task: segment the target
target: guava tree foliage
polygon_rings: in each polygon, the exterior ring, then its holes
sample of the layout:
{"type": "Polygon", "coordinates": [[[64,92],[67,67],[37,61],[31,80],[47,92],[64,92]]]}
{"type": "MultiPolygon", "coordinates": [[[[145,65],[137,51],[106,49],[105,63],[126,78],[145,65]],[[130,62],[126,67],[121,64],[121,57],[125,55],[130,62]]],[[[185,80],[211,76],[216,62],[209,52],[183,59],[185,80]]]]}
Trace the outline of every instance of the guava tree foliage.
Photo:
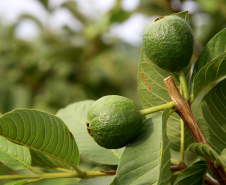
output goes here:
{"type": "MultiPolygon", "coordinates": [[[[226,178],[225,174],[226,166],[226,79],[226,28],[212,38],[206,45],[196,62],[192,74],[191,71],[192,65],[188,65],[183,71],[184,76],[179,72],[169,72],[160,68],[149,60],[145,53],[141,51],[139,67],[137,76],[138,92],[143,108],[140,112],[144,115],[142,130],[133,142],[120,149],[106,149],[99,146],[87,132],[86,126],[88,109],[94,101],[89,100],[73,103],[60,110],[54,115],[37,110],[25,109],[17,109],[0,116],[0,162],[13,170],[29,170],[33,173],[17,175],[0,174],[0,180],[10,184],[27,184],[45,179],[64,178],[78,178],[75,184],[82,185],[106,185],[130,185],[153,184],[164,185],[168,184],[183,185],[217,184],[214,180],[225,185],[226,178]],[[179,95],[185,97],[194,114],[185,113],[177,108],[174,98],[166,84],[170,75],[180,91],[179,95]],[[93,169],[87,169],[79,163],[80,159],[87,159],[95,164],[93,169]],[[203,134],[198,133],[197,126],[189,126],[187,119],[193,115],[203,134]],[[187,162],[189,157],[187,151],[193,152],[197,156],[193,162],[187,162]],[[42,169],[54,169],[47,172],[42,169]]],[[[182,12],[175,14],[187,21],[188,12],[182,12]]]]}

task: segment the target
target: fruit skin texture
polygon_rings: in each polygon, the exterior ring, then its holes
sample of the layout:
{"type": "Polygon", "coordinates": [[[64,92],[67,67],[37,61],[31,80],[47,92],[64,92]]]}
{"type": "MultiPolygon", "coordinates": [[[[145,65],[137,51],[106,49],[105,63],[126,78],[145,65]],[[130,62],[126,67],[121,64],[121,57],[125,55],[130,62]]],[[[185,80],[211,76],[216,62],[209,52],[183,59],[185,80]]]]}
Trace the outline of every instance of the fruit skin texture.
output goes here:
{"type": "Polygon", "coordinates": [[[188,65],[192,55],[194,42],[193,39],[193,33],[191,28],[189,24],[183,19],[174,15],[169,16],[161,17],[150,24],[144,33],[143,38],[143,44],[144,50],[148,58],[154,63],[161,68],[168,71],[175,72],[179,71],[188,65]]]}
{"type": "Polygon", "coordinates": [[[89,134],[92,136],[96,143],[105,148],[112,149],[120,148],[125,146],[134,140],[140,131],[142,127],[142,116],[138,108],[133,101],[125,97],[114,95],[108,95],[110,96],[105,96],[99,99],[92,104],[89,109],[87,117],[88,119],[87,123],[86,123],[89,134]]]}

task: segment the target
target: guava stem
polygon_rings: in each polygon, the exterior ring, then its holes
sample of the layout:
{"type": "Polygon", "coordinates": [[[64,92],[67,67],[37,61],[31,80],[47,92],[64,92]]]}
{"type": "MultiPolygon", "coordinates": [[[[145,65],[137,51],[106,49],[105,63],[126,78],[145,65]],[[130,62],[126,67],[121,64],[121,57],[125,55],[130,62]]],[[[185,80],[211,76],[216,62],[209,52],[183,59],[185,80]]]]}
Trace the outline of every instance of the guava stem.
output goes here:
{"type": "Polygon", "coordinates": [[[180,151],[180,162],[184,162],[184,140],[185,142],[184,137],[184,123],[182,119],[180,120],[181,124],[181,136],[180,151]]]}
{"type": "Polygon", "coordinates": [[[79,176],[84,177],[87,175],[86,172],[85,172],[81,170],[76,166],[73,167],[76,172],[77,172],[79,176]]]}
{"type": "MultiPolygon", "coordinates": [[[[182,119],[180,117],[181,130],[180,128],[181,135],[180,148],[180,152],[179,156],[180,162],[184,163],[184,143],[185,139],[184,130],[184,123],[182,119]]],[[[180,85],[180,94],[183,95],[183,87],[181,82],[180,85]]]]}
{"type": "Polygon", "coordinates": [[[85,176],[86,177],[82,177],[77,173],[73,171],[65,173],[47,173],[27,175],[2,175],[1,174],[0,179],[34,179],[38,180],[45,179],[65,178],[77,178],[75,177],[82,178],[94,177],[103,176],[107,176],[116,174],[114,173],[106,173],[109,171],[86,171],[85,176]]]}
{"type": "Polygon", "coordinates": [[[144,115],[145,115],[159,111],[166,110],[164,109],[170,108],[174,108],[175,104],[172,100],[171,102],[169,102],[165,104],[160,105],[145,109],[141,110],[140,111],[141,114],[144,115]]]}
{"type": "MultiPolygon", "coordinates": [[[[189,103],[185,100],[184,99],[179,92],[172,77],[170,76],[164,79],[164,84],[170,96],[172,101],[175,103],[175,107],[176,111],[180,116],[183,120],[189,131],[197,143],[202,143],[208,145],[207,139],[206,139],[199,126],[195,119],[190,107],[189,103]]],[[[219,169],[214,167],[214,162],[210,159],[209,158],[205,158],[211,170],[215,176],[218,181],[220,185],[225,185],[226,183],[226,173],[222,165],[219,165],[219,169]]]]}
{"type": "Polygon", "coordinates": [[[186,101],[189,101],[190,98],[189,95],[188,87],[185,75],[183,70],[182,70],[180,71],[179,72],[179,77],[180,83],[182,87],[183,97],[186,101]]]}

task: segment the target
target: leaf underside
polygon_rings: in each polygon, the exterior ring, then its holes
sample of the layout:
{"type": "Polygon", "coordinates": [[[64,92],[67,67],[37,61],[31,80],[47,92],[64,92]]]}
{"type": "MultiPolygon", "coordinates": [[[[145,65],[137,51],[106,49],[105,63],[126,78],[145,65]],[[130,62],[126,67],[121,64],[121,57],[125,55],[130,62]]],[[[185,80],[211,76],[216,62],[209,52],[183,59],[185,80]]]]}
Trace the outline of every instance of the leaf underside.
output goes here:
{"type": "Polygon", "coordinates": [[[49,156],[42,153],[34,150],[30,150],[31,154],[32,164],[32,166],[46,168],[52,168],[50,169],[58,168],[71,169],[71,167],[65,163],[61,161],[49,156]]]}
{"type": "Polygon", "coordinates": [[[226,135],[226,83],[226,79],[219,83],[206,94],[203,99],[199,105],[197,112],[196,119],[202,131],[211,147],[219,154],[225,149],[226,143],[225,137],[226,135]]]}
{"type": "Polygon", "coordinates": [[[143,131],[139,135],[134,142],[127,146],[121,158],[118,168],[115,181],[115,185],[121,184],[126,185],[154,184],[165,185],[169,183],[170,179],[170,159],[169,142],[167,138],[166,131],[166,121],[168,117],[170,111],[168,108],[163,114],[157,115],[152,118],[147,119],[144,123],[143,131]]]}
{"type": "Polygon", "coordinates": [[[93,185],[91,184],[96,185],[103,185],[101,184],[106,185],[110,184],[114,179],[115,177],[115,175],[110,175],[112,176],[101,177],[97,177],[85,179],[80,180],[77,184],[76,182],[76,185],[93,185]]]}
{"type": "Polygon", "coordinates": [[[17,180],[6,183],[3,185],[22,185],[27,184],[28,180],[27,179],[23,179],[21,180],[17,180]]]}
{"type": "Polygon", "coordinates": [[[216,152],[208,145],[200,143],[193,143],[186,149],[189,151],[193,152],[202,157],[211,159],[212,161],[216,161],[219,163],[217,164],[221,164],[223,165],[220,155],[216,152]]]}
{"type": "Polygon", "coordinates": [[[198,161],[191,166],[185,169],[177,178],[173,185],[201,185],[203,183],[203,179],[205,176],[208,166],[206,162],[204,161],[198,161]]]}
{"type": "MultiPolygon", "coordinates": [[[[138,83],[138,94],[143,107],[143,108],[147,108],[159,105],[164,104],[170,101],[170,97],[164,85],[163,81],[166,77],[171,76],[172,76],[178,88],[179,88],[179,82],[178,75],[175,73],[170,72],[163,70],[149,60],[147,56],[145,54],[142,50],[141,54],[137,79],[138,83]]],[[[181,121],[179,116],[175,113],[172,113],[174,114],[171,114],[167,122],[167,133],[170,143],[170,147],[175,150],[178,151],[180,150],[181,136],[181,121]]],[[[193,139],[187,128],[185,126],[185,147],[186,147],[193,142],[193,139]]]]}
{"type": "Polygon", "coordinates": [[[226,170],[226,147],[221,153],[220,155],[223,165],[225,172],[226,170]]]}
{"type": "Polygon", "coordinates": [[[0,160],[3,164],[12,169],[15,170],[25,169],[30,167],[31,163],[31,158],[29,149],[23,146],[18,145],[11,142],[4,138],[5,137],[0,136],[0,160]]]}

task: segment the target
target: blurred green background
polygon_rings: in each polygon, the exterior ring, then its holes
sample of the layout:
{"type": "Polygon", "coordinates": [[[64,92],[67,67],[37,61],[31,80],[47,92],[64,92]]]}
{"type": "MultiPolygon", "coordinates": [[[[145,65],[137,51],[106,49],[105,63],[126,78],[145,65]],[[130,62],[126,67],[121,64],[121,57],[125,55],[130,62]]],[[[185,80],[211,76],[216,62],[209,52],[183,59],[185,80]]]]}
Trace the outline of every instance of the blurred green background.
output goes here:
{"type": "MultiPolygon", "coordinates": [[[[133,99],[139,104],[139,99],[136,93],[136,76],[140,53],[142,46],[142,33],[147,25],[153,21],[156,17],[171,14],[179,11],[190,10],[190,19],[191,25],[194,31],[196,43],[193,61],[194,61],[208,40],[224,27],[226,22],[226,0],[200,0],[194,1],[164,0],[138,0],[134,1],[124,0],[114,0],[100,1],[96,0],[70,1],[62,1],[54,6],[47,0],[36,0],[34,6],[41,7],[46,16],[46,23],[40,22],[41,12],[39,16],[35,16],[26,12],[20,14],[11,25],[0,13],[0,112],[3,113],[19,107],[33,108],[54,113],[59,109],[73,102],[88,99],[96,99],[109,94],[116,94],[125,96],[133,99]],[[26,26],[20,27],[29,21],[28,27],[32,23],[36,30],[36,35],[32,37],[26,36],[26,26]],[[51,17],[61,11],[63,11],[70,16],[71,23],[67,24],[68,19],[58,19],[52,20],[51,17]],[[109,6],[100,12],[101,3],[105,4],[109,1],[109,6]],[[61,25],[56,28],[57,23],[61,20],[61,25]],[[23,34],[22,39],[18,32],[23,34]]],[[[7,10],[10,11],[11,7],[7,10]]]]}
{"type": "MultiPolygon", "coordinates": [[[[137,85],[136,78],[140,53],[142,46],[142,34],[145,28],[157,17],[167,15],[181,11],[189,10],[189,20],[194,31],[195,41],[195,45],[194,54],[192,58],[193,63],[199,55],[203,47],[208,41],[212,37],[226,26],[226,0],[197,0],[195,1],[163,0],[85,0],[69,1],[59,0],[58,4],[54,4],[47,0],[33,0],[35,6],[39,7],[42,11],[35,16],[34,14],[23,12],[12,21],[7,21],[4,15],[0,12],[0,112],[5,113],[16,108],[33,108],[53,113],[71,103],[87,99],[96,99],[102,96],[112,94],[116,94],[128,97],[134,100],[139,104],[139,99],[136,91],[137,85]],[[31,37],[26,31],[32,24],[35,29],[35,36],[31,37]],[[43,13],[45,15],[43,23],[43,13]],[[63,13],[56,16],[59,12],[63,13]],[[105,6],[101,6],[102,2],[105,6]],[[63,17],[64,14],[68,16],[63,17]]],[[[11,4],[6,11],[14,11],[19,1],[17,0],[10,0],[11,4]]],[[[63,184],[71,183],[77,180],[51,180],[51,183],[63,184]]],[[[4,174],[13,174],[14,172],[5,167],[1,166],[0,171],[4,174]]],[[[84,161],[83,168],[90,168],[96,165],[89,162],[87,167],[84,161]]],[[[49,184],[49,180],[38,183],[41,184],[49,184]]],[[[0,0],[0,9],[3,2],[3,0],[0,0]]]]}

